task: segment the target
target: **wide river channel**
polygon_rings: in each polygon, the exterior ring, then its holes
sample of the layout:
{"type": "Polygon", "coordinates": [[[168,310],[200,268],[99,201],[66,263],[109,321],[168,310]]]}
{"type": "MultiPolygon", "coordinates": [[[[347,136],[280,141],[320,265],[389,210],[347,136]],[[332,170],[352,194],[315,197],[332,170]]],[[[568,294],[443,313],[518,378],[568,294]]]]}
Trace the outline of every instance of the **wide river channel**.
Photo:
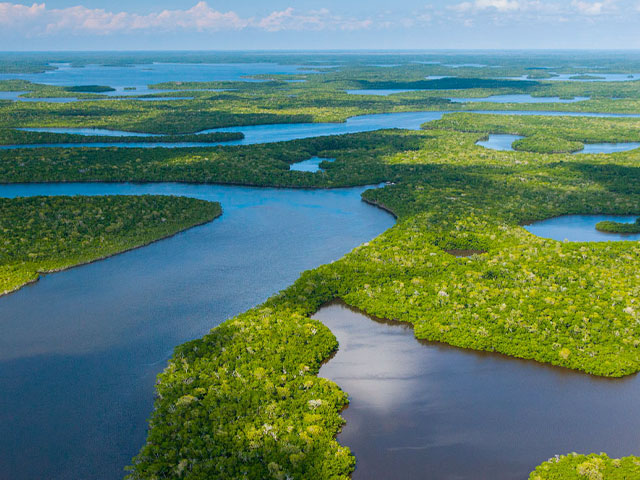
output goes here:
{"type": "Polygon", "coordinates": [[[297,190],[173,184],[134,185],[126,184],[0,185],[0,196],[134,194],[163,194],[187,196],[220,202],[225,210],[221,218],[157,243],[101,261],[43,277],[39,282],[0,299],[0,480],[67,479],[71,480],[118,479],[146,439],[146,422],[152,410],[155,376],[164,368],[174,346],[199,337],[229,317],[253,307],[294,282],[302,271],[336,260],[361,243],[366,242],[393,225],[392,215],[362,202],[359,194],[366,188],[323,190],[297,190]]]}

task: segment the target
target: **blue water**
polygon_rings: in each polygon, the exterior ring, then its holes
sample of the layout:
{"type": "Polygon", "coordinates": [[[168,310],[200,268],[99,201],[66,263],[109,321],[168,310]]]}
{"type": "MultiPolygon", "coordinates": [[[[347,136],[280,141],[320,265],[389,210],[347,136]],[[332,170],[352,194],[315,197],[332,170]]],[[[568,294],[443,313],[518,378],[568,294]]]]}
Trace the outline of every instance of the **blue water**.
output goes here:
{"type": "MultiPolygon", "coordinates": [[[[348,134],[394,128],[416,130],[420,129],[421,125],[428,122],[441,119],[444,114],[453,112],[430,112],[406,112],[357,116],[348,118],[346,122],[338,123],[273,124],[209,129],[198,132],[199,134],[217,132],[241,132],[245,135],[244,139],[230,142],[210,143],[203,142],[179,143],[166,143],[162,142],[152,143],[80,143],[56,144],[2,145],[0,149],[66,147],[70,148],[89,147],[149,148],[158,147],[172,148],[187,147],[207,147],[219,145],[245,145],[269,143],[322,136],[348,134]]],[[[577,116],[605,118],[609,117],[632,118],[639,118],[640,114],[622,114],[528,111],[498,111],[478,110],[471,113],[504,115],[577,116]]],[[[66,128],[56,129],[56,133],[75,133],[86,129],[66,128]]],[[[48,128],[40,128],[39,131],[53,131],[48,128]]],[[[118,131],[113,130],[111,135],[117,135],[118,131]]]]}
{"type": "Polygon", "coordinates": [[[8,100],[26,102],[34,102],[57,103],[70,103],[80,101],[79,99],[74,97],[48,98],[35,98],[21,97],[19,96],[25,94],[29,92],[24,91],[12,92],[4,91],[0,91],[0,100],[8,100]]]}
{"type": "Polygon", "coordinates": [[[144,136],[161,137],[162,135],[146,133],[140,133],[125,131],[95,128],[72,128],[74,129],[51,127],[47,127],[43,128],[20,128],[16,130],[45,133],[70,134],[89,136],[125,137],[138,136],[144,136]]]}
{"type": "Polygon", "coordinates": [[[272,63],[203,64],[187,64],[154,63],[145,65],[119,66],[88,65],[84,67],[77,68],[62,64],[58,69],[41,73],[29,74],[0,74],[0,80],[13,79],[23,79],[36,83],[61,86],[88,85],[104,85],[114,87],[116,91],[103,93],[112,96],[158,93],[169,90],[149,90],[148,85],[172,81],[191,82],[224,81],[263,81],[247,78],[254,75],[269,75],[311,73],[317,72],[311,68],[298,65],[280,65],[272,63]],[[136,90],[124,90],[125,87],[136,87],[136,90]]]}
{"type": "Polygon", "coordinates": [[[324,161],[332,162],[336,159],[327,158],[314,157],[310,158],[310,159],[295,163],[290,165],[290,170],[292,171],[309,172],[313,173],[321,171],[325,171],[319,165],[324,161]]]}
{"type": "Polygon", "coordinates": [[[188,196],[221,202],[225,212],[221,218],[152,245],[85,266],[43,277],[39,282],[0,299],[0,478],[10,480],[111,480],[123,477],[123,470],[146,440],[146,421],[151,413],[155,380],[176,345],[200,336],[226,319],[252,307],[294,282],[301,271],[331,262],[394,225],[392,216],[361,201],[360,195],[365,188],[325,190],[300,190],[176,184],[32,184],[0,186],[0,197],[43,195],[162,194],[188,196]]]}
{"type": "Polygon", "coordinates": [[[639,80],[640,78],[640,74],[624,74],[602,73],[589,73],[588,75],[598,78],[590,79],[583,79],[569,78],[577,76],[576,74],[559,74],[547,80],[558,81],[569,81],[592,82],[600,81],[615,82],[621,82],[639,80]]]}
{"type": "MultiPolygon", "coordinates": [[[[626,143],[601,143],[585,144],[585,148],[572,154],[606,154],[618,152],[628,151],[640,148],[640,143],[628,142],[626,143]]],[[[480,141],[476,144],[487,148],[499,151],[514,151],[513,142],[524,137],[515,135],[503,134],[490,134],[488,140],[480,141]]]]}
{"type": "Polygon", "coordinates": [[[560,241],[585,242],[624,241],[636,241],[640,240],[640,234],[616,234],[604,233],[596,230],[595,225],[602,221],[613,221],[627,223],[634,223],[640,214],[635,216],[590,215],[573,215],[554,218],[549,219],[526,226],[524,228],[535,235],[560,241]]]}
{"type": "Polygon", "coordinates": [[[384,96],[388,96],[394,94],[410,92],[415,91],[420,91],[422,90],[410,89],[357,89],[355,90],[347,90],[346,93],[354,95],[365,95],[384,96]]]}
{"type": "MultiPolygon", "coordinates": [[[[601,73],[589,73],[590,76],[599,78],[589,79],[584,79],[570,78],[581,74],[556,74],[550,78],[538,79],[541,81],[565,81],[588,82],[595,82],[599,81],[604,82],[621,82],[639,80],[640,78],[640,74],[623,74],[601,73]]],[[[521,76],[511,77],[497,77],[501,79],[518,80],[530,80],[528,73],[521,76]]],[[[550,72],[548,73],[552,74],[555,72],[550,72]]],[[[534,78],[533,80],[539,80],[534,78]]]]}
{"type": "Polygon", "coordinates": [[[514,94],[510,95],[497,95],[481,98],[451,98],[450,100],[455,103],[468,103],[481,102],[504,103],[574,103],[589,100],[590,97],[576,97],[572,99],[563,99],[559,97],[536,97],[526,94],[514,94]]]}
{"type": "Polygon", "coordinates": [[[477,142],[477,145],[490,149],[500,151],[512,151],[514,150],[512,146],[513,143],[518,140],[524,138],[523,136],[514,135],[506,134],[490,134],[488,140],[484,140],[477,142]]]}
{"type": "Polygon", "coordinates": [[[27,93],[28,92],[22,91],[0,91],[0,100],[9,100],[16,101],[20,95],[27,93]]]}
{"type": "Polygon", "coordinates": [[[634,143],[630,142],[628,143],[607,143],[585,144],[584,149],[575,153],[580,154],[591,154],[612,153],[619,152],[628,151],[640,148],[640,143],[634,143]]]}

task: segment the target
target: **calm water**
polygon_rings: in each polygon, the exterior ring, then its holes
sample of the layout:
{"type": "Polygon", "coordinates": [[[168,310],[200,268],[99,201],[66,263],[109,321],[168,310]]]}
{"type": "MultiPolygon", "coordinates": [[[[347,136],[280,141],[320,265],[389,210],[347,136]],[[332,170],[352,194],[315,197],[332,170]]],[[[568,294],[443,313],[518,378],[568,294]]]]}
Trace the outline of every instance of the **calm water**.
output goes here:
{"type": "Polygon", "coordinates": [[[490,134],[488,139],[477,142],[477,145],[490,149],[500,151],[514,151],[512,144],[516,141],[525,137],[522,136],[506,134],[490,134]]]}
{"type": "MultiPolygon", "coordinates": [[[[533,78],[533,80],[546,81],[565,81],[588,82],[621,82],[639,80],[640,78],[640,74],[624,74],[602,73],[588,73],[592,77],[599,77],[597,78],[584,79],[576,78],[570,78],[581,75],[572,73],[573,74],[556,74],[552,77],[543,79],[537,79],[533,78]]],[[[528,73],[521,76],[511,77],[497,77],[501,79],[520,80],[531,80],[528,73]]],[[[553,74],[555,72],[549,72],[553,74]]]]}
{"type": "Polygon", "coordinates": [[[301,271],[336,260],[356,246],[374,237],[395,223],[390,215],[361,201],[362,188],[317,191],[172,184],[139,185],[127,184],[98,184],[2,185],[0,195],[8,197],[39,195],[84,194],[177,194],[218,201],[223,205],[224,215],[215,221],[154,244],[99,262],[48,276],[14,294],[0,298],[0,321],[3,333],[0,337],[0,476],[1,480],[70,479],[112,480],[123,477],[122,470],[146,439],[146,420],[151,412],[156,374],[163,369],[174,346],[200,336],[229,317],[249,309],[295,281],[301,271]]]}
{"type": "Polygon", "coordinates": [[[163,135],[147,133],[140,133],[107,129],[93,128],[62,128],[49,127],[45,128],[18,128],[17,130],[32,132],[48,133],[67,134],[71,134],[89,136],[125,137],[134,136],[141,136],[162,137],[163,135]]]}
{"type": "Polygon", "coordinates": [[[547,80],[560,81],[570,81],[593,82],[597,81],[618,82],[640,80],[640,74],[625,74],[603,73],[589,73],[588,75],[597,78],[588,79],[570,78],[578,76],[575,74],[559,74],[547,80]]]}
{"type": "MultiPolygon", "coordinates": [[[[220,145],[247,145],[285,141],[322,136],[347,134],[395,128],[419,130],[422,124],[432,121],[441,119],[444,114],[455,112],[438,111],[408,112],[366,115],[350,117],[344,123],[326,123],[274,124],[208,129],[196,133],[229,132],[242,132],[246,137],[242,140],[218,143],[193,142],[189,143],[167,143],[163,142],[151,143],[81,143],[59,144],[1,145],[0,149],[34,148],[45,147],[66,147],[70,148],[89,147],[102,147],[106,146],[128,148],[140,148],[164,147],[168,148],[189,147],[202,147],[220,145]]],[[[485,114],[513,115],[566,116],[579,116],[605,118],[614,117],[639,118],[640,114],[623,114],[529,111],[505,111],[479,110],[472,113],[485,114]]],[[[88,132],[87,128],[38,128],[36,131],[62,133],[77,133],[88,132]]],[[[108,134],[116,136],[124,132],[114,130],[110,130],[108,134]]],[[[145,134],[125,132],[130,135],[147,135],[145,134]]],[[[94,128],[88,131],[99,131],[94,128]]]]}
{"type": "Polygon", "coordinates": [[[418,479],[449,480],[524,480],[536,465],[554,455],[572,452],[607,452],[614,457],[640,453],[640,382],[637,376],[616,380],[600,379],[583,374],[492,354],[479,353],[416,340],[411,327],[370,318],[339,303],[334,303],[322,308],[314,317],[326,324],[338,338],[340,346],[336,356],[321,368],[320,375],[334,381],[349,394],[351,404],[342,414],[347,423],[337,440],[351,448],[358,460],[354,480],[418,479]]]}
{"type": "Polygon", "coordinates": [[[608,143],[586,144],[585,145],[584,149],[575,153],[582,154],[589,154],[612,153],[625,151],[629,151],[635,149],[640,148],[640,143],[633,143],[608,143]]]}
{"type": "Polygon", "coordinates": [[[618,241],[636,241],[640,240],[640,234],[618,234],[604,233],[596,230],[595,225],[600,222],[605,221],[612,221],[628,223],[634,223],[640,214],[636,216],[590,215],[572,215],[553,218],[527,225],[523,227],[530,232],[540,237],[548,238],[560,241],[589,242],[618,241]]]}
{"type": "Polygon", "coordinates": [[[55,70],[34,74],[0,74],[0,80],[20,78],[35,83],[60,86],[89,85],[105,85],[115,88],[115,92],[105,92],[104,95],[137,95],[149,93],[159,93],[166,90],[149,90],[148,85],[173,81],[192,82],[223,81],[258,81],[246,77],[256,75],[270,75],[312,73],[316,71],[300,65],[280,65],[272,63],[203,64],[188,64],[155,63],[146,65],[120,66],[88,65],[84,67],[77,68],[66,65],[61,65],[55,70]],[[124,90],[135,86],[136,90],[124,90]]]}
{"type": "Polygon", "coordinates": [[[417,89],[358,89],[354,90],[347,90],[348,94],[359,95],[363,95],[386,96],[401,93],[416,91],[422,91],[417,89]]]}
{"type": "Polygon", "coordinates": [[[293,171],[309,172],[313,173],[321,171],[325,171],[319,165],[324,161],[332,162],[336,159],[327,158],[315,157],[310,158],[310,159],[295,163],[290,165],[290,170],[293,171]]]}
{"type": "Polygon", "coordinates": [[[455,103],[476,103],[481,102],[504,103],[574,103],[589,100],[590,97],[576,97],[572,99],[563,99],[559,97],[536,97],[526,94],[514,94],[510,95],[497,95],[481,98],[451,98],[450,100],[455,103]]]}
{"type": "MultiPolygon", "coordinates": [[[[582,150],[572,153],[577,154],[606,154],[618,152],[628,151],[640,148],[640,143],[629,142],[627,143],[600,143],[586,144],[582,150]]],[[[501,151],[514,151],[513,144],[516,140],[525,138],[521,136],[505,134],[490,134],[489,139],[477,142],[478,145],[494,150],[501,151]]]]}

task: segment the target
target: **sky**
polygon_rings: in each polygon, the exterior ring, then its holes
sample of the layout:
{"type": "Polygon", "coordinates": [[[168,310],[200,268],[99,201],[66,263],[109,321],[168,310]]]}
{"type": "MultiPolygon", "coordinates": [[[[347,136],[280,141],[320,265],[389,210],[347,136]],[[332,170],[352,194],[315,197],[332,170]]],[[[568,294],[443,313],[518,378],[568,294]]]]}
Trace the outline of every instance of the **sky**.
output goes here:
{"type": "Polygon", "coordinates": [[[403,49],[429,50],[438,49],[640,49],[640,0],[328,0],[320,1],[298,0],[127,0],[57,0],[39,3],[0,2],[0,50],[260,50],[403,49]]]}

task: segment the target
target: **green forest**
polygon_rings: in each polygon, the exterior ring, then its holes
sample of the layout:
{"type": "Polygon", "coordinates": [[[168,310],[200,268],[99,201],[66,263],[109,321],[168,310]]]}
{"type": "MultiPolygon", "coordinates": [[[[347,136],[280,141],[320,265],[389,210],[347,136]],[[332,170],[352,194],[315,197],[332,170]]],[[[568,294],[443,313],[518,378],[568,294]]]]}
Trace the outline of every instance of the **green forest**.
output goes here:
{"type": "Polygon", "coordinates": [[[102,197],[38,197],[7,199],[0,199],[0,294],[6,294],[38,279],[40,275],[66,269],[78,265],[90,262],[145,245],[183,230],[212,220],[221,214],[220,204],[179,197],[147,196],[106,196],[102,197]]]}

